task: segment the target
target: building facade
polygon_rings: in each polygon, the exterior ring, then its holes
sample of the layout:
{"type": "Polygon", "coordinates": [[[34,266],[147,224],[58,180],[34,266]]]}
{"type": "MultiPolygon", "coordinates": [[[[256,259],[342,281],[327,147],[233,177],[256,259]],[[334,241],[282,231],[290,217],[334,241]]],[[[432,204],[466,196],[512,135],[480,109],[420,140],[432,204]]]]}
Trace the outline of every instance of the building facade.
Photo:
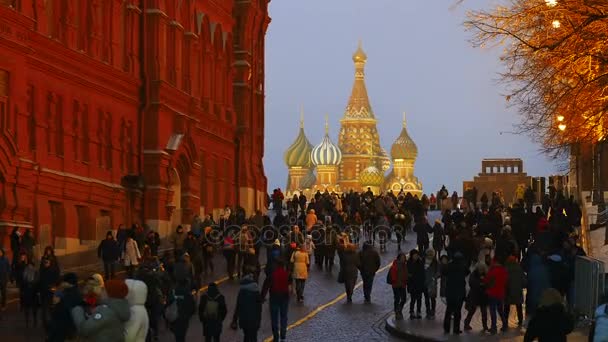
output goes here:
{"type": "Polygon", "coordinates": [[[0,236],[5,242],[13,227],[33,228],[40,245],[53,245],[59,254],[86,250],[118,224],[143,223],[165,235],[180,223],[189,223],[195,214],[217,212],[226,205],[242,205],[248,212],[265,207],[266,179],[263,171],[264,95],[264,37],[270,21],[267,10],[268,1],[203,0],[0,0],[0,236]]]}
{"type": "Polygon", "coordinates": [[[407,132],[404,115],[402,132],[392,145],[390,157],[382,146],[377,128],[377,121],[371,106],[365,83],[365,67],[367,57],[360,43],[352,58],[355,68],[354,81],[350,97],[343,115],[337,145],[333,143],[329,135],[328,123],[326,118],[325,135],[320,143],[313,147],[305,135],[303,118],[301,118],[298,135],[290,147],[286,150],[284,159],[289,171],[286,190],[288,195],[295,193],[307,194],[318,191],[326,191],[339,193],[351,191],[365,191],[368,187],[376,194],[388,190],[395,192],[405,191],[420,197],[422,193],[422,185],[414,175],[414,167],[418,152],[416,145],[407,132]],[[391,167],[391,160],[394,167],[389,174],[384,176],[391,167]]]}

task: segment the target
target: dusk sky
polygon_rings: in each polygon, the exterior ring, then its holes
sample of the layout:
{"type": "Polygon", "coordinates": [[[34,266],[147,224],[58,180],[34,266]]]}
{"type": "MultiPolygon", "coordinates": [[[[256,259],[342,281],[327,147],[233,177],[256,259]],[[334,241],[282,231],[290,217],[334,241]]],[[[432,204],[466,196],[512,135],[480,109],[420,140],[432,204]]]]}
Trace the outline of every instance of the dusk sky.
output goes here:
{"type": "Polygon", "coordinates": [[[436,192],[442,184],[461,193],[463,180],[470,180],[480,171],[482,158],[518,157],[523,159],[525,172],[533,176],[544,176],[555,172],[555,167],[526,136],[500,135],[499,131],[511,131],[518,118],[515,109],[507,109],[502,87],[496,80],[500,65],[498,59],[499,49],[485,50],[472,48],[468,40],[471,34],[465,31],[463,25],[467,8],[481,8],[494,2],[487,0],[469,0],[451,10],[452,0],[275,0],[270,3],[271,23],[267,34],[266,51],[266,118],[265,167],[270,189],[286,186],[287,168],[283,161],[283,153],[297,135],[300,105],[304,105],[306,133],[313,146],[320,142],[324,133],[324,116],[329,115],[331,138],[336,144],[339,124],[349,97],[354,77],[354,66],[351,57],[360,38],[367,56],[366,81],[371,103],[377,119],[382,144],[387,151],[400,132],[402,112],[407,111],[408,130],[419,150],[415,173],[422,183],[424,193],[436,192]]]}

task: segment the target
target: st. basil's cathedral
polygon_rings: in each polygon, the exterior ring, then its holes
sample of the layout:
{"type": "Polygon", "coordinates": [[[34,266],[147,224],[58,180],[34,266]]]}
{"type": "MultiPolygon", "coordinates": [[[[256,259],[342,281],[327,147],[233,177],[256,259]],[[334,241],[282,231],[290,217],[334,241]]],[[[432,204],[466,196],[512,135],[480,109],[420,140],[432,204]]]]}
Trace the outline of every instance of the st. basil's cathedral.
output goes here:
{"type": "Polygon", "coordinates": [[[363,192],[369,188],[376,194],[387,191],[410,193],[419,197],[422,195],[422,184],[414,174],[414,167],[418,152],[416,145],[408,133],[404,113],[401,133],[391,146],[390,156],[382,146],[377,128],[377,120],[372,109],[367,92],[365,81],[365,66],[367,58],[360,42],[358,48],[353,55],[355,74],[351,95],[340,123],[341,127],[337,145],[332,141],[329,132],[329,121],[326,116],[324,137],[318,145],[313,146],[305,135],[303,115],[300,119],[299,132],[295,140],[285,152],[284,159],[289,171],[286,189],[288,195],[303,193],[307,195],[321,191],[340,193],[352,191],[363,192]]]}

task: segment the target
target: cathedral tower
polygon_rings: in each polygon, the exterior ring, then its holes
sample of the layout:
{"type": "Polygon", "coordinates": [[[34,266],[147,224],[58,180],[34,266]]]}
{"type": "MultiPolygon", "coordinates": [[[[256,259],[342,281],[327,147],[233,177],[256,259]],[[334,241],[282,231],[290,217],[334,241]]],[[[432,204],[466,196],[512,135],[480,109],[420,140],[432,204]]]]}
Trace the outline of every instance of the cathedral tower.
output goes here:
{"type": "Polygon", "coordinates": [[[398,192],[402,190],[406,193],[410,193],[416,195],[420,198],[422,194],[422,185],[414,174],[414,167],[418,152],[417,146],[407,132],[406,116],[404,112],[403,117],[403,126],[400,134],[391,147],[391,157],[393,160],[393,169],[387,178],[386,184],[386,188],[398,192]]]}
{"type": "Polygon", "coordinates": [[[338,169],[342,159],[342,154],[340,148],[333,144],[329,136],[329,130],[328,119],[326,116],[325,131],[325,135],[320,144],[313,148],[311,155],[311,159],[317,170],[317,177],[315,190],[334,192],[342,192],[338,184],[338,169]]]}
{"type": "Polygon", "coordinates": [[[367,56],[363,50],[360,41],[359,45],[353,56],[353,61],[355,65],[355,77],[350,97],[343,117],[341,121],[341,129],[339,135],[338,145],[343,154],[342,162],[339,166],[339,183],[342,190],[346,192],[352,189],[356,191],[364,190],[360,181],[361,172],[372,165],[379,170],[386,171],[390,166],[390,161],[386,153],[382,148],[376,125],[377,121],[371,107],[366,88],[364,68],[367,61],[367,56]]]}
{"type": "Polygon", "coordinates": [[[311,174],[314,179],[313,168],[311,160],[312,145],[306,136],[304,129],[304,125],[303,110],[301,110],[299,133],[295,140],[285,152],[284,157],[284,161],[288,168],[288,177],[286,189],[286,194],[290,196],[295,193],[301,193],[305,189],[311,187],[310,181],[309,181],[311,174]]]}

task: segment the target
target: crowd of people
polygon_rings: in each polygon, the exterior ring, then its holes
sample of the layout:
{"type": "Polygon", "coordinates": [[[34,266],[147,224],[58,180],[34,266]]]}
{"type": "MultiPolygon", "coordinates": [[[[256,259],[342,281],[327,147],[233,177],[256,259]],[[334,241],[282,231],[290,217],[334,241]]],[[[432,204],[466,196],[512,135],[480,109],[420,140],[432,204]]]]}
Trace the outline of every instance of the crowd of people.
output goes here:
{"type": "Polygon", "coordinates": [[[317,192],[311,199],[295,195],[286,201],[279,188],[268,199],[275,214],[273,219],[259,211],[248,218],[243,208],[226,207],[216,223],[210,215],[203,218],[196,216],[188,229],[181,226],[169,237],[170,249],[162,250],[160,235],[135,224],[130,230],[121,224],[115,235],[111,230],[97,248],[104,265],[104,276],[94,274],[80,285],[75,273],[62,274],[52,248],[46,247],[38,268],[34,263],[34,237],[29,230],[22,237],[16,229],[11,239],[12,261],[0,252],[0,286],[4,308],[7,281],[14,281],[20,291],[20,306],[28,325],[38,325],[38,310],[49,341],[68,341],[79,337],[102,341],[157,341],[163,321],[178,342],[185,341],[191,318],[198,314],[206,341],[219,341],[229,310],[217,284],[212,282],[200,289],[211,274],[217,275],[214,255],[222,255],[226,262],[226,277],[239,279],[240,286],[235,306],[231,315],[230,328],[243,330],[244,341],[257,341],[262,319],[262,304],[268,299],[271,326],[275,342],[285,340],[290,297],[294,294],[297,302],[305,301],[306,280],[312,270],[331,272],[336,264],[339,269],[337,281],[344,285],[347,303],[352,302],[355,285],[361,274],[365,302],[370,303],[374,278],[381,265],[380,254],[395,235],[399,252],[387,273],[386,281],[393,289],[395,319],[405,319],[403,311],[409,294],[409,320],[422,319],[423,298],[426,319],[436,320],[437,298],[441,298],[446,304],[443,326],[446,333],[460,334],[463,330],[471,330],[473,316],[480,312],[484,332],[498,334],[498,317],[501,321],[501,331],[507,331],[511,307],[515,306],[519,326],[527,325],[526,340],[563,341],[575,323],[566,304],[572,302],[575,258],[585,253],[577,244],[577,233],[581,218],[579,204],[559,192],[553,193],[547,206],[534,208],[522,199],[509,208],[504,207],[499,198],[493,195],[491,203],[468,196],[462,212],[457,202],[443,212],[442,218],[430,223],[427,218],[428,210],[448,195],[442,191],[436,196],[418,198],[408,193],[374,195],[369,189],[364,193],[349,192],[341,195],[317,192]],[[401,252],[406,234],[415,234],[416,247],[408,252],[401,252]],[[119,263],[125,268],[126,280],[116,274],[119,263]],[[461,326],[463,304],[467,314],[461,326]]]}

